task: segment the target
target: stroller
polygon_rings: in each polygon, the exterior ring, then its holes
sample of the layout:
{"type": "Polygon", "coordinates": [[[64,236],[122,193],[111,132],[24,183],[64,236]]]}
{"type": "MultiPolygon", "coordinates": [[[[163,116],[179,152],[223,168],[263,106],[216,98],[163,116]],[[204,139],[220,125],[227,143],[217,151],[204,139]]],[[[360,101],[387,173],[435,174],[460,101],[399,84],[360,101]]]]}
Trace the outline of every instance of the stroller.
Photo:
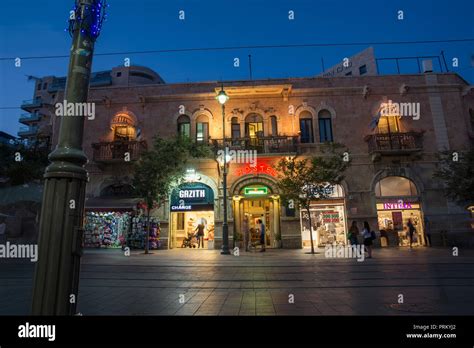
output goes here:
{"type": "Polygon", "coordinates": [[[183,239],[182,246],[181,244],[181,248],[185,248],[187,247],[192,248],[196,248],[197,244],[197,239],[196,234],[190,233],[188,233],[188,237],[183,239]]]}

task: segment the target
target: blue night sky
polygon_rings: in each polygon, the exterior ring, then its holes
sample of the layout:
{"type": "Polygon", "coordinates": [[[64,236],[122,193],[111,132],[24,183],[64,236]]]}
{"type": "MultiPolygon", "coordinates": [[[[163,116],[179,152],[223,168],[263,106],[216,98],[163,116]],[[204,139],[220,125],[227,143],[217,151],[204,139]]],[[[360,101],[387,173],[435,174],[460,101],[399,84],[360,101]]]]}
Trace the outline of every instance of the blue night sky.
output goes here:
{"type": "MultiPolygon", "coordinates": [[[[474,37],[474,0],[443,1],[437,0],[361,0],[357,1],[305,0],[109,0],[108,18],[96,46],[96,53],[208,47],[322,43],[372,42],[457,39],[474,37]],[[185,10],[185,22],[178,19],[178,10],[185,10]],[[404,10],[404,21],[397,20],[397,10],[404,10]],[[288,10],[295,11],[295,20],[288,20],[288,10]]],[[[123,63],[125,57],[131,58],[131,64],[147,66],[155,70],[169,83],[177,82],[244,79],[248,78],[248,54],[252,55],[253,79],[315,76],[321,72],[321,56],[327,68],[360,51],[367,46],[340,46],[336,47],[319,47],[164,53],[143,55],[98,56],[94,58],[93,71],[108,70],[123,63]],[[241,60],[240,68],[234,68],[233,61],[236,56],[241,60]]],[[[68,55],[71,41],[64,29],[73,0],[58,0],[28,1],[3,1],[0,13],[0,58],[59,55],[68,55]]],[[[16,135],[20,125],[17,121],[22,111],[19,107],[22,99],[32,99],[34,83],[26,80],[26,75],[43,76],[49,75],[66,76],[68,58],[23,60],[21,68],[14,68],[14,60],[0,60],[0,130],[16,135]]],[[[454,70],[470,83],[474,83],[474,69],[470,59],[474,52],[474,42],[412,45],[374,45],[376,57],[439,55],[443,49],[449,66],[453,57],[459,57],[459,68],[454,70]]],[[[381,73],[395,73],[395,63],[381,65],[381,73]]],[[[402,67],[402,72],[412,73],[416,64],[402,67]]]]}

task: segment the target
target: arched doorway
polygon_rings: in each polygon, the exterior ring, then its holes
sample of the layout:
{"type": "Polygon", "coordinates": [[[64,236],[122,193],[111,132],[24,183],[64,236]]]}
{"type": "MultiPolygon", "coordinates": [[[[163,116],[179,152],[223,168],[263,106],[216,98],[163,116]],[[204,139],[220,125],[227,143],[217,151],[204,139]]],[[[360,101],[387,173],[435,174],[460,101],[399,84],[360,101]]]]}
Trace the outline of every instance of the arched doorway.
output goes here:
{"type": "Polygon", "coordinates": [[[378,181],[375,185],[375,192],[377,211],[378,228],[381,234],[381,246],[393,246],[410,247],[409,230],[407,225],[410,219],[415,229],[412,246],[426,245],[426,240],[424,231],[423,216],[421,204],[418,190],[414,182],[405,177],[399,176],[388,176],[378,181]]]}
{"type": "Polygon", "coordinates": [[[234,186],[233,194],[234,236],[240,241],[244,240],[245,227],[244,218],[248,219],[248,226],[254,241],[258,241],[259,237],[256,233],[256,226],[260,219],[265,226],[265,234],[266,248],[281,247],[280,209],[280,197],[276,191],[274,184],[271,180],[263,177],[262,178],[250,178],[242,180],[238,184],[234,186]]]}

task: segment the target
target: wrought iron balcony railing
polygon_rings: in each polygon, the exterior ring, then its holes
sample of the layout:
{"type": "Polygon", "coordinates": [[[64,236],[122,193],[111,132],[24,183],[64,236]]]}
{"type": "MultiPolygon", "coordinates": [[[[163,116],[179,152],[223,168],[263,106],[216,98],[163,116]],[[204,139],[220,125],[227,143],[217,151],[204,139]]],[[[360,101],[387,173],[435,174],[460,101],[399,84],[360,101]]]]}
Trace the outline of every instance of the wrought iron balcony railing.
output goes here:
{"type": "MultiPolygon", "coordinates": [[[[268,136],[264,137],[256,137],[232,138],[226,138],[225,141],[226,145],[232,150],[255,150],[259,153],[265,154],[278,153],[296,153],[298,149],[298,136],[268,136]]],[[[215,150],[223,147],[223,139],[213,139],[212,144],[215,150]]]]}
{"type": "Polygon", "coordinates": [[[396,155],[407,154],[420,151],[423,149],[423,132],[406,132],[404,133],[376,134],[367,135],[365,139],[368,143],[369,153],[378,153],[386,155],[396,155]]]}
{"type": "Polygon", "coordinates": [[[96,143],[92,144],[93,150],[93,161],[100,163],[106,163],[123,162],[127,163],[126,160],[128,157],[132,162],[138,160],[141,154],[147,150],[147,145],[146,141],[115,141],[111,142],[104,142],[96,143]]]}

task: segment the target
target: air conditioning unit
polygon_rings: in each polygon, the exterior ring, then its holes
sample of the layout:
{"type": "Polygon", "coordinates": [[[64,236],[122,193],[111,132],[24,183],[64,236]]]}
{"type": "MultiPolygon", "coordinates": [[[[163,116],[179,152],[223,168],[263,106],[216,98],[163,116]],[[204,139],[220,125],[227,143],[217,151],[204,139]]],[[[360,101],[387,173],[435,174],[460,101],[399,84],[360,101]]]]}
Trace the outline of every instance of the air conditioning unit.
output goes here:
{"type": "Polygon", "coordinates": [[[429,73],[433,72],[433,64],[432,60],[423,60],[422,63],[423,73],[429,73]]]}

